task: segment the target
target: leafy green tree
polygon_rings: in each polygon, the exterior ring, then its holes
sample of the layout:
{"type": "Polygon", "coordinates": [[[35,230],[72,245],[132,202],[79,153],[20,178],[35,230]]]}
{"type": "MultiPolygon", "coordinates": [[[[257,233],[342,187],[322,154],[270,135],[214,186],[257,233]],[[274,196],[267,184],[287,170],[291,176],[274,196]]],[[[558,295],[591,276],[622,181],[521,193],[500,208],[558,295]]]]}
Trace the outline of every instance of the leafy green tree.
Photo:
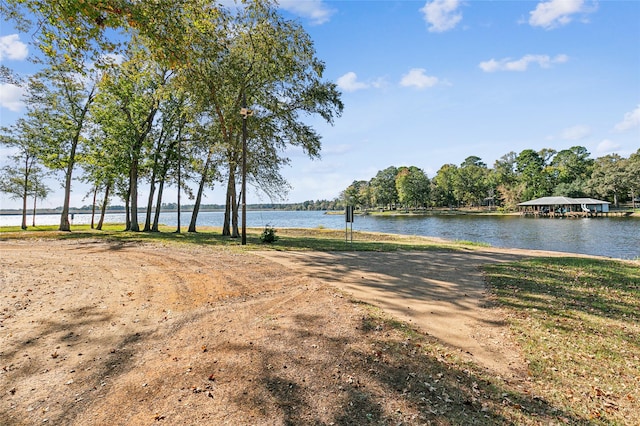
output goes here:
{"type": "MultiPolygon", "coordinates": [[[[83,170],[83,181],[91,185],[95,193],[96,200],[101,193],[100,215],[96,229],[101,230],[112,195],[115,191],[116,183],[122,181],[128,172],[128,155],[122,151],[118,133],[109,132],[109,126],[103,126],[94,125],[91,129],[80,164],[83,170]]],[[[110,114],[99,101],[92,104],[91,113],[95,123],[104,123],[103,114],[110,114]]]]}
{"type": "Polygon", "coordinates": [[[516,162],[517,154],[512,151],[496,160],[493,167],[490,171],[489,178],[491,187],[498,196],[497,204],[501,205],[508,210],[514,210],[520,201],[521,195],[518,190],[519,186],[516,171],[516,162]]]}
{"type": "Polygon", "coordinates": [[[208,20],[201,25],[191,28],[190,49],[185,58],[187,82],[193,85],[189,90],[216,123],[218,139],[211,141],[212,145],[221,144],[226,165],[227,185],[227,208],[222,234],[237,236],[238,199],[236,185],[241,169],[243,124],[247,125],[247,178],[269,194],[275,193],[285,182],[278,170],[290,161],[283,154],[287,145],[299,146],[312,158],[318,157],[320,152],[320,135],[303,120],[302,116],[317,115],[329,123],[342,111],[343,106],[334,83],[323,81],[324,64],[316,58],[313,44],[309,36],[298,23],[280,17],[273,1],[257,0],[248,3],[233,14],[217,15],[217,21],[208,20]],[[246,105],[253,115],[244,119],[239,112],[246,105]],[[190,54],[198,54],[198,60],[191,60],[190,54]]]}
{"type": "Polygon", "coordinates": [[[396,186],[396,179],[398,172],[398,168],[394,166],[391,166],[378,172],[375,177],[371,181],[371,188],[374,202],[381,207],[387,206],[390,208],[398,202],[398,194],[396,186]]]}
{"type": "Polygon", "coordinates": [[[128,160],[129,191],[130,213],[128,230],[140,231],[137,214],[138,210],[138,188],[140,176],[144,173],[144,160],[152,149],[153,142],[150,136],[155,124],[155,117],[158,112],[161,98],[166,92],[165,87],[171,75],[170,71],[163,69],[153,62],[148,60],[148,54],[144,48],[134,40],[127,52],[127,59],[120,65],[109,67],[100,84],[101,89],[98,100],[102,112],[96,112],[96,119],[103,130],[110,134],[111,139],[120,142],[119,150],[128,160]]]}
{"type": "Polygon", "coordinates": [[[342,200],[345,206],[354,206],[364,210],[368,209],[372,204],[371,186],[369,182],[365,180],[354,180],[342,193],[340,197],[342,200]]]}
{"type": "Polygon", "coordinates": [[[635,208],[636,201],[635,200],[640,198],[640,149],[635,153],[631,154],[626,164],[626,177],[630,191],[632,202],[635,208]]]}
{"type": "Polygon", "coordinates": [[[463,162],[460,166],[461,168],[474,166],[477,167],[483,168],[487,168],[486,162],[485,164],[480,157],[476,156],[468,156],[463,162]]]}
{"type": "Polygon", "coordinates": [[[46,199],[50,192],[51,192],[51,188],[46,185],[45,180],[50,173],[41,167],[37,166],[31,170],[31,182],[32,184],[31,195],[33,199],[32,216],[32,226],[35,227],[36,225],[37,200],[41,200],[46,199]]]}
{"type": "MultiPolygon", "coordinates": [[[[220,129],[215,119],[209,119],[202,125],[199,124],[196,131],[200,136],[194,145],[194,154],[191,158],[192,168],[194,172],[199,178],[199,183],[195,198],[195,203],[193,208],[188,232],[196,232],[196,222],[204,192],[207,186],[213,185],[214,180],[218,178],[218,167],[223,161],[222,156],[225,151],[219,132],[220,129]]],[[[230,215],[230,204],[236,204],[235,198],[229,200],[229,191],[227,191],[227,199],[225,216],[230,215]]],[[[223,229],[223,235],[230,235],[229,229],[223,229]]],[[[233,169],[234,176],[233,181],[235,184],[235,169],[233,169]]],[[[225,226],[229,225],[225,217],[225,226]]],[[[227,155],[232,153],[228,150],[226,150],[227,155]]]]}
{"type": "Polygon", "coordinates": [[[579,146],[575,146],[568,149],[559,151],[553,158],[549,166],[550,174],[554,188],[554,195],[560,196],[581,197],[587,195],[586,183],[590,177],[594,160],[589,158],[590,154],[585,147],[579,146]]]}
{"type": "Polygon", "coordinates": [[[517,154],[513,151],[512,151],[502,156],[497,160],[496,160],[492,169],[497,176],[496,181],[500,184],[514,184],[517,180],[516,168],[517,160],[517,154]]]}
{"type": "Polygon", "coordinates": [[[526,200],[534,199],[548,195],[547,186],[547,182],[544,171],[546,165],[543,156],[539,153],[531,149],[524,149],[516,158],[516,171],[518,175],[518,182],[523,185],[522,198],[526,200]]]}
{"type": "Polygon", "coordinates": [[[627,164],[627,160],[617,154],[611,154],[596,159],[594,165],[589,185],[598,196],[607,199],[612,199],[615,206],[619,207],[619,198],[626,193],[629,186],[626,172],[627,164]]]}
{"type": "Polygon", "coordinates": [[[27,203],[28,197],[34,197],[34,211],[37,198],[45,198],[49,189],[43,182],[45,174],[39,165],[38,154],[40,141],[38,137],[38,129],[34,127],[32,123],[24,119],[20,119],[10,128],[1,128],[0,144],[13,150],[14,154],[9,157],[12,163],[0,169],[0,192],[6,193],[13,199],[22,199],[22,218],[21,229],[27,229],[26,217],[27,213],[27,203]]]}
{"type": "Polygon", "coordinates": [[[47,168],[63,172],[64,188],[64,197],[59,226],[59,231],[70,231],[69,214],[69,207],[73,174],[78,158],[84,147],[89,119],[89,108],[95,97],[96,89],[97,70],[89,68],[80,74],[65,61],[51,58],[44,69],[30,79],[26,100],[28,121],[38,122],[41,145],[38,155],[47,168]]]}
{"type": "Polygon", "coordinates": [[[144,1],[118,0],[88,1],[34,0],[5,0],[0,3],[0,15],[14,22],[19,30],[33,33],[42,52],[51,58],[62,58],[79,72],[88,58],[96,59],[106,52],[113,52],[122,46],[113,40],[111,29],[125,34],[125,46],[128,36],[135,35],[144,38],[150,49],[151,58],[166,65],[174,66],[179,65],[189,40],[185,26],[193,22],[198,13],[206,10],[211,15],[223,9],[220,5],[204,0],[166,0],[144,1]]]}
{"type": "Polygon", "coordinates": [[[430,190],[430,181],[424,171],[414,166],[408,167],[401,167],[398,171],[396,178],[396,186],[399,202],[406,207],[425,207],[429,200],[430,190]]]}
{"type": "Polygon", "coordinates": [[[469,206],[479,206],[489,193],[489,183],[488,178],[489,172],[485,163],[483,163],[479,157],[471,156],[466,159],[457,170],[454,180],[454,193],[457,200],[469,206]]]}
{"type": "Polygon", "coordinates": [[[188,166],[190,162],[193,144],[193,126],[194,122],[193,111],[189,102],[183,94],[171,95],[161,106],[161,126],[159,130],[159,134],[154,137],[157,141],[157,148],[153,158],[153,172],[150,179],[151,187],[147,212],[147,219],[145,223],[145,230],[148,230],[149,212],[152,208],[152,195],[157,182],[158,188],[154,219],[150,229],[155,232],[159,231],[159,217],[161,209],[164,187],[171,177],[178,189],[178,198],[177,202],[178,212],[178,224],[176,232],[180,232],[180,194],[183,188],[190,192],[188,187],[184,183],[187,179],[191,170],[188,166]]]}
{"type": "Polygon", "coordinates": [[[181,186],[184,181],[184,167],[178,167],[185,163],[182,153],[190,151],[186,146],[188,132],[193,119],[190,115],[191,111],[186,96],[170,82],[171,90],[166,91],[167,95],[159,101],[159,117],[148,136],[151,142],[149,145],[150,149],[144,160],[143,169],[147,171],[149,183],[149,191],[146,210],[145,222],[143,231],[158,231],[158,220],[162,204],[162,198],[165,184],[170,177],[174,177],[177,184],[181,186]],[[157,190],[154,220],[152,225],[152,216],[154,212],[154,199],[157,190]],[[177,182],[179,168],[181,182],[177,182]],[[177,176],[171,176],[172,172],[177,176]]]}
{"type": "Polygon", "coordinates": [[[438,171],[432,181],[432,196],[437,206],[447,206],[451,207],[459,205],[459,201],[456,197],[455,192],[455,184],[458,172],[458,167],[453,164],[444,164],[438,171]]]}
{"type": "Polygon", "coordinates": [[[355,181],[346,188],[343,192],[341,197],[344,201],[345,205],[355,206],[361,208],[367,208],[369,204],[368,194],[369,182],[362,180],[360,181],[355,181]]]}

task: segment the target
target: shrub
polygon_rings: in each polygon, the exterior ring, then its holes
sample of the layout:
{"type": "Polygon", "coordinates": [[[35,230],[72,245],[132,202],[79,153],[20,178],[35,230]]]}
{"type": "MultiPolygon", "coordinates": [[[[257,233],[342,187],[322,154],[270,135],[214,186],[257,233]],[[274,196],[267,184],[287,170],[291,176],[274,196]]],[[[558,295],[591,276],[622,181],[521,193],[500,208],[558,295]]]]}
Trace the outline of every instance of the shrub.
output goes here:
{"type": "Polygon", "coordinates": [[[260,237],[261,242],[264,243],[273,243],[279,239],[280,238],[276,235],[276,231],[275,228],[271,227],[272,226],[267,225],[262,233],[260,237]]]}

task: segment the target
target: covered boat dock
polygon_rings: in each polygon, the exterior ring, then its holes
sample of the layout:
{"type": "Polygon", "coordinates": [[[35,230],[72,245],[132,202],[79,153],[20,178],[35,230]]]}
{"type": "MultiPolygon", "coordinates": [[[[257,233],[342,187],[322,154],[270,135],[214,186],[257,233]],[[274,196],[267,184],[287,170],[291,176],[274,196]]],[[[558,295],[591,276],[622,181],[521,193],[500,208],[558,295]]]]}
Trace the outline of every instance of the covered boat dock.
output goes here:
{"type": "Polygon", "coordinates": [[[595,217],[608,215],[610,202],[588,198],[573,198],[560,196],[554,197],[544,197],[517,204],[520,210],[523,215],[529,215],[547,217],[595,217]]]}

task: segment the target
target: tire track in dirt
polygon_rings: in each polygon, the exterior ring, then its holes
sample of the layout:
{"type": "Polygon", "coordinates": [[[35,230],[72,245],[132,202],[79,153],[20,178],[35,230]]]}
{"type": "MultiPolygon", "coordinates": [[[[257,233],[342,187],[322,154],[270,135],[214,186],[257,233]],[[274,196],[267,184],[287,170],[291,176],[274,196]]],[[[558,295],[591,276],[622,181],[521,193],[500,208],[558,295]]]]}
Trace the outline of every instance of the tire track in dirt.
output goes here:
{"type": "Polygon", "coordinates": [[[526,366],[518,348],[510,333],[503,314],[497,307],[491,307],[480,267],[484,263],[516,260],[522,256],[497,251],[473,252],[435,251],[379,253],[375,252],[283,252],[270,251],[259,253],[264,257],[343,290],[352,295],[356,299],[373,304],[399,319],[412,323],[424,332],[437,338],[443,343],[468,355],[471,360],[506,379],[520,379],[526,376],[526,366]]]}
{"type": "Polygon", "coordinates": [[[147,244],[111,242],[91,240],[0,241],[0,374],[3,378],[0,384],[0,423],[35,424],[47,419],[72,419],[74,414],[84,410],[88,401],[106,396],[112,386],[131,371],[147,345],[163,332],[189,322],[197,308],[239,297],[249,297],[278,290],[290,282],[279,267],[261,258],[205,248],[176,248],[147,244]],[[14,421],[6,416],[14,412],[14,421]],[[61,405],[60,401],[74,402],[61,405]]]}

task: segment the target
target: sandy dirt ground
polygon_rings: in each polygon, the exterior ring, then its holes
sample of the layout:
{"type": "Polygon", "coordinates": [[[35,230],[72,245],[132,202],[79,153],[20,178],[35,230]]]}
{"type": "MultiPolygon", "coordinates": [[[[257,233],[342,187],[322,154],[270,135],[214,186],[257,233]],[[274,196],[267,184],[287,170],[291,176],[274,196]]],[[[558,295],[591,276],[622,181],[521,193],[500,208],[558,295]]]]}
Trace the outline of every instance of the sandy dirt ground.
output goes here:
{"type": "MultiPolygon", "coordinates": [[[[447,410],[441,396],[429,401],[416,387],[444,385],[444,378],[429,379],[428,371],[435,358],[444,363],[451,354],[473,363],[475,370],[502,377],[511,384],[524,380],[527,369],[498,309],[491,305],[479,267],[482,263],[508,261],[532,253],[494,250],[459,252],[331,253],[262,251],[241,253],[230,249],[86,240],[0,240],[0,425],[56,424],[67,425],[231,424],[427,424],[447,410]],[[423,355],[426,348],[372,320],[369,305],[377,306],[431,340],[429,357],[423,355]]],[[[453,372],[450,386],[443,391],[449,404],[488,416],[487,404],[451,396],[459,392],[453,372]]]]}
{"type": "Polygon", "coordinates": [[[267,258],[299,271],[302,275],[316,278],[336,286],[359,300],[365,301],[379,307],[399,319],[414,324],[423,331],[434,336],[440,341],[467,354],[470,359],[504,377],[519,377],[525,374],[524,362],[511,339],[501,311],[492,305],[487,293],[480,267],[484,263],[516,260],[520,256],[497,251],[476,253],[434,252],[409,252],[377,253],[365,252],[337,253],[299,252],[295,253],[270,251],[261,254],[267,258]]]}

